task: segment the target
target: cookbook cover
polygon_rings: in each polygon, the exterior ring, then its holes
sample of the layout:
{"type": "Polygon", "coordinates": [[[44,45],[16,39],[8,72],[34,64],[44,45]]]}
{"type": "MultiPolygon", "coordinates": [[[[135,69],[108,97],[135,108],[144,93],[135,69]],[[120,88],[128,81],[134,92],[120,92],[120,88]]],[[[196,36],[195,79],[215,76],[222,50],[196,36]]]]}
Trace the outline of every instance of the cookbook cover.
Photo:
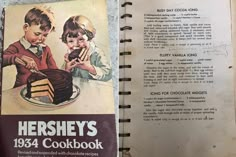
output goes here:
{"type": "Polygon", "coordinates": [[[0,156],[4,157],[27,156],[37,157],[52,156],[82,156],[115,157],[117,148],[115,122],[112,75],[112,70],[110,62],[110,48],[108,35],[108,24],[105,0],[90,0],[86,1],[79,0],[75,1],[71,1],[52,3],[19,5],[7,6],[4,10],[4,37],[2,59],[2,80],[0,137],[0,156]]]}

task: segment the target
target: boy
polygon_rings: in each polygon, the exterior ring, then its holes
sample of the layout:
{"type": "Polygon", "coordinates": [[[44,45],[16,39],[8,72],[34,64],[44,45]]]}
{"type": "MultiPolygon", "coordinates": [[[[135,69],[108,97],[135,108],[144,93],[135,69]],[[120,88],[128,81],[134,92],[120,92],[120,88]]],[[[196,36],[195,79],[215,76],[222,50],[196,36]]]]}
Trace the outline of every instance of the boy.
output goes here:
{"type": "Polygon", "coordinates": [[[57,69],[57,66],[53,58],[50,48],[46,45],[44,43],[46,39],[48,34],[55,29],[54,17],[50,10],[43,7],[35,7],[28,11],[28,12],[25,16],[25,24],[23,25],[24,35],[20,40],[12,44],[4,51],[3,56],[3,67],[14,64],[16,66],[17,72],[14,88],[22,85],[27,83],[27,79],[31,72],[30,70],[54,69],[57,69]],[[17,62],[20,58],[25,64],[25,66],[17,62]]]}
{"type": "Polygon", "coordinates": [[[82,15],[77,15],[79,16],[73,16],[68,19],[65,23],[63,29],[62,40],[67,46],[69,50],[67,51],[70,51],[66,54],[64,59],[66,63],[65,64],[65,70],[71,72],[72,76],[85,78],[89,79],[93,79],[97,80],[106,81],[110,80],[112,76],[111,69],[111,68],[106,58],[106,57],[101,50],[97,48],[97,47],[92,40],[94,38],[96,31],[91,21],[86,17],[82,15]],[[69,61],[68,57],[70,53],[71,52],[76,49],[82,49],[82,50],[78,57],[70,61],[69,61]]]}

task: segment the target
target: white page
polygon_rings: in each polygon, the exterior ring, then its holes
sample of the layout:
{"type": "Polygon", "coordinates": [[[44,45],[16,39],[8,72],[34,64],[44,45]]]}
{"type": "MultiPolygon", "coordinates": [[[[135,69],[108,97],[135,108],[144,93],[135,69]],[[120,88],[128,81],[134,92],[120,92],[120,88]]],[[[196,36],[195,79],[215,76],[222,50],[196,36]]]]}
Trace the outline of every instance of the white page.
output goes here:
{"type": "Polygon", "coordinates": [[[236,132],[235,127],[234,102],[233,75],[233,54],[231,42],[231,26],[230,5],[230,1],[214,0],[197,1],[191,0],[169,0],[161,1],[149,0],[148,2],[139,0],[126,7],[126,13],[132,14],[132,18],[127,17],[121,20],[126,20],[126,25],[132,26],[132,30],[126,30],[126,39],[132,39],[132,42],[125,42],[125,51],[132,51],[132,56],[125,56],[125,63],[132,65],[132,68],[125,69],[125,76],[133,79],[129,82],[125,82],[125,90],[133,92],[125,97],[124,104],[130,104],[132,109],[126,109],[123,119],[131,118],[131,122],[122,124],[124,130],[131,133],[131,136],[124,139],[121,143],[125,147],[130,147],[129,155],[136,157],[142,157],[146,156],[153,157],[159,156],[164,157],[213,157],[236,156],[235,143],[236,132]]]}

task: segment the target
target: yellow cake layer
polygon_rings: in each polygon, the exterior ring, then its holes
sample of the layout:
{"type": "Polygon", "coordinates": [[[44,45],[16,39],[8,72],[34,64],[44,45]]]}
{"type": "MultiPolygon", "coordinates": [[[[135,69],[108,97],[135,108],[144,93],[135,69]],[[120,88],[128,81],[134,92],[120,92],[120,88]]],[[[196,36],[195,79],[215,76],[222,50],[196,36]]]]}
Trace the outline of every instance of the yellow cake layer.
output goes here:
{"type": "Polygon", "coordinates": [[[44,96],[48,96],[51,102],[53,102],[53,99],[48,91],[43,91],[41,92],[31,93],[31,97],[35,97],[44,96]]]}
{"type": "Polygon", "coordinates": [[[45,78],[46,79],[39,80],[31,83],[31,87],[32,86],[45,85],[43,84],[48,85],[49,85],[53,92],[54,92],[54,89],[52,85],[49,80],[45,78]]]}
{"type": "Polygon", "coordinates": [[[53,97],[54,97],[54,93],[53,92],[49,86],[48,84],[43,86],[39,86],[31,87],[30,91],[31,89],[31,94],[33,92],[37,92],[38,91],[39,92],[43,90],[48,90],[48,91],[52,96],[53,97]]]}

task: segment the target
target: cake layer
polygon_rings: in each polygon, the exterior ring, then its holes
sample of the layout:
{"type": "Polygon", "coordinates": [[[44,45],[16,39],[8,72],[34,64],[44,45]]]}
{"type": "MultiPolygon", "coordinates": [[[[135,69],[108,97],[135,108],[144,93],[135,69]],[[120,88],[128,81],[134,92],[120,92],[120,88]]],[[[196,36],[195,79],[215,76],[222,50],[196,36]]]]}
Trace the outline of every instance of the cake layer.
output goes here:
{"type": "Polygon", "coordinates": [[[37,97],[48,96],[51,102],[53,102],[54,101],[52,96],[49,91],[45,90],[47,91],[40,91],[31,93],[31,97],[37,97]]]}
{"type": "Polygon", "coordinates": [[[50,85],[43,85],[41,86],[32,86],[30,90],[30,93],[35,93],[43,91],[45,91],[49,92],[49,93],[53,99],[54,95],[54,93],[50,87],[48,86],[50,85]]]}
{"type": "Polygon", "coordinates": [[[52,85],[48,79],[49,78],[44,78],[46,79],[36,81],[31,83],[32,88],[33,87],[37,87],[45,85],[48,85],[51,90],[54,91],[54,89],[52,85]]]}

